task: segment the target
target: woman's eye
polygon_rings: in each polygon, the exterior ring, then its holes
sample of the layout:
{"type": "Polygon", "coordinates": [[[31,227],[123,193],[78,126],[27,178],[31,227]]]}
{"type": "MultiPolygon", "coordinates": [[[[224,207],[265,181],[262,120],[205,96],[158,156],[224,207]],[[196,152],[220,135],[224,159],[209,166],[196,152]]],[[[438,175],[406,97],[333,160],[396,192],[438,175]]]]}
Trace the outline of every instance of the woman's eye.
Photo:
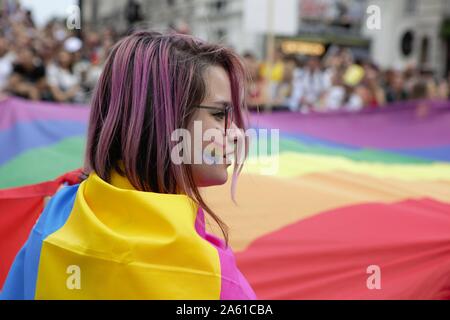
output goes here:
{"type": "Polygon", "coordinates": [[[223,120],[225,116],[225,113],[223,112],[216,112],[218,113],[214,113],[213,115],[216,119],[221,120],[223,120]]]}

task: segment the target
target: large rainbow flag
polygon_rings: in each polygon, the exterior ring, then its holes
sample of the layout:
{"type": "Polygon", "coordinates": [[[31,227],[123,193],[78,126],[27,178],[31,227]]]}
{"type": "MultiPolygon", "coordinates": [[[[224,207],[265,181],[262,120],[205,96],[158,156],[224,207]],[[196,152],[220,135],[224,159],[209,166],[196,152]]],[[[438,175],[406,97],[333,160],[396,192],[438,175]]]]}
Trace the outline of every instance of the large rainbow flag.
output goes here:
{"type": "MultiPolygon", "coordinates": [[[[238,184],[237,206],[228,198],[230,184],[204,189],[205,197],[230,226],[231,244],[237,255],[237,263],[260,299],[450,299],[450,102],[427,102],[427,112],[418,112],[415,103],[411,102],[359,113],[341,113],[304,115],[285,112],[251,115],[253,127],[280,129],[279,156],[269,155],[262,158],[252,153],[238,184]],[[264,168],[275,163],[278,169],[268,173],[264,168]]],[[[53,194],[61,182],[76,183],[74,176],[66,173],[81,167],[88,111],[85,107],[32,102],[10,98],[0,103],[0,190],[0,225],[0,288],[15,256],[26,240],[29,232],[42,210],[44,197],[53,194]]],[[[211,222],[207,227],[213,232],[219,232],[211,222]]]]}

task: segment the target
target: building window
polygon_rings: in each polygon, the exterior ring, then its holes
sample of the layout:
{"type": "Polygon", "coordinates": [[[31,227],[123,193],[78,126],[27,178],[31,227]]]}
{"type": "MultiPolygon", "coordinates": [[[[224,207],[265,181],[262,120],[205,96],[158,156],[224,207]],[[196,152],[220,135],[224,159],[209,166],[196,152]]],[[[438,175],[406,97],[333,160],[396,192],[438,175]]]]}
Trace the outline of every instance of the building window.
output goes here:
{"type": "Polygon", "coordinates": [[[413,51],[414,43],[414,32],[410,30],[404,33],[401,39],[401,51],[404,56],[407,57],[411,55],[413,51]]]}
{"type": "Polygon", "coordinates": [[[222,0],[218,0],[220,1],[216,1],[216,5],[215,3],[217,11],[219,11],[219,12],[223,10],[224,9],[226,5],[226,1],[222,0]]]}
{"type": "Polygon", "coordinates": [[[415,14],[417,11],[417,7],[418,3],[417,0],[406,0],[405,5],[405,13],[410,14],[415,14]]]}
{"type": "Polygon", "coordinates": [[[420,63],[422,66],[427,65],[428,61],[429,53],[429,39],[426,35],[423,39],[422,37],[421,45],[420,58],[420,63]]]}
{"type": "Polygon", "coordinates": [[[213,13],[220,13],[224,11],[226,7],[227,3],[226,1],[222,0],[216,0],[218,1],[213,1],[208,4],[208,6],[209,10],[213,13]]]}

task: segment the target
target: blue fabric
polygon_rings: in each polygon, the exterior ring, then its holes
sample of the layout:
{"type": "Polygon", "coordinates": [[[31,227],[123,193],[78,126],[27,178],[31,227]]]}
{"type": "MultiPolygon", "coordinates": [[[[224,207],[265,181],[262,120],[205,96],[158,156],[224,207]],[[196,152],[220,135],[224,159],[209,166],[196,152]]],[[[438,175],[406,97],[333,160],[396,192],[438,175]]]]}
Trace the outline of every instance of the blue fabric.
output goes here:
{"type": "Polygon", "coordinates": [[[397,149],[391,150],[399,154],[427,159],[437,161],[441,161],[450,162],[450,146],[444,146],[440,147],[435,147],[415,149],[397,149]]]}
{"type": "Polygon", "coordinates": [[[48,120],[35,121],[24,123],[19,123],[8,129],[0,132],[0,166],[23,152],[34,148],[41,147],[56,143],[68,137],[84,135],[86,134],[86,124],[81,122],[72,121],[48,120]]]}

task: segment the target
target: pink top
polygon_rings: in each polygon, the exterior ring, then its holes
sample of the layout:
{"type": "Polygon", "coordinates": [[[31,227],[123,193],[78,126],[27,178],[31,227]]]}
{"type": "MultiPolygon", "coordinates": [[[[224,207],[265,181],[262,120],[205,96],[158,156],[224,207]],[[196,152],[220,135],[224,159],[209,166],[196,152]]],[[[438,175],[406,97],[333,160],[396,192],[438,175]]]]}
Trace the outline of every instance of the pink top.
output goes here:
{"type": "Polygon", "coordinates": [[[196,219],[195,228],[199,235],[210,243],[217,249],[219,256],[222,274],[221,289],[220,300],[256,300],[257,298],[255,293],[246,279],[238,269],[233,252],[229,247],[226,247],[224,241],[206,232],[205,227],[205,219],[203,209],[199,208],[196,219]]]}

